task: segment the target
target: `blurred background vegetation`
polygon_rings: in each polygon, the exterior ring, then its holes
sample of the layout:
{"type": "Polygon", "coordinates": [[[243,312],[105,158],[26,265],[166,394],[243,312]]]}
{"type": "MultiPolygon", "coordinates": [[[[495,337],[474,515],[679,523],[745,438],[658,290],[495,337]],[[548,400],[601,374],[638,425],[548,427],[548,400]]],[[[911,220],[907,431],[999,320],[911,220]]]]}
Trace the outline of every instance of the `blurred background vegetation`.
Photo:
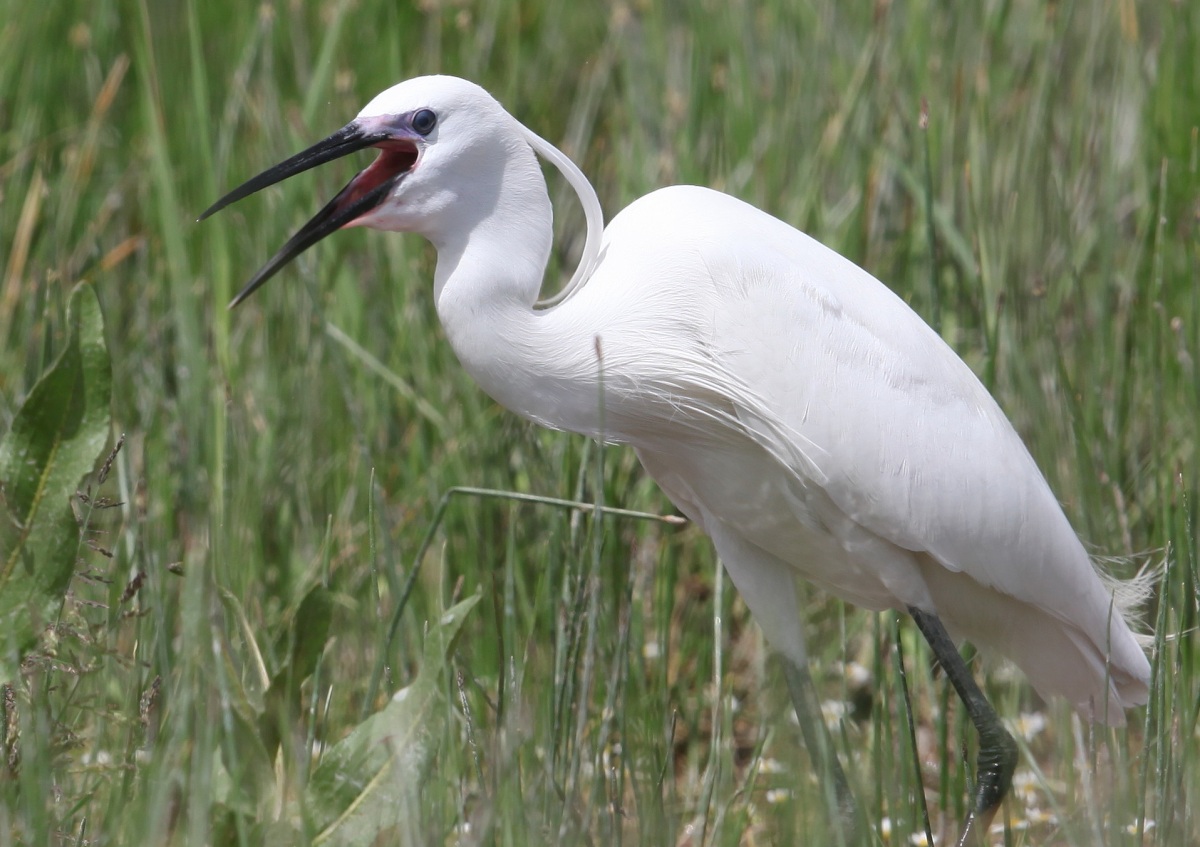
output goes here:
{"type": "MultiPolygon", "coordinates": [[[[1154,699],[1118,731],[1081,725],[1062,704],[1042,704],[1010,667],[978,666],[1001,713],[1019,723],[1025,747],[1017,786],[992,837],[999,844],[1191,844],[1200,840],[1195,636],[1200,204],[1200,4],[1189,2],[794,3],[787,0],[605,3],[332,0],[3,2],[0,16],[0,431],[64,344],[69,292],[82,279],[99,294],[113,366],[112,441],[126,437],[100,492],[123,505],[90,515],[78,570],[54,630],[4,690],[4,763],[0,763],[0,844],[259,844],[264,843],[697,844],[829,843],[821,801],[762,640],[695,528],[447,492],[458,485],[562,497],[669,515],[670,507],[627,451],[536,429],[493,405],[459,369],[440,333],[430,298],[432,250],[419,239],[352,230],[322,243],[236,312],[224,306],[253,271],[351,175],[348,162],[294,179],[199,225],[193,219],[225,190],[346,123],[373,94],[403,78],[440,71],[477,80],[533,130],[560,145],[593,178],[608,215],[661,184],[692,181],[728,191],[807,231],[882,278],[937,327],[984,379],[1015,423],[1085,541],[1120,574],[1163,568],[1146,620],[1156,634],[1154,699]],[[383,713],[420,754],[393,766],[375,823],[351,820],[354,801],[330,774],[365,773],[378,736],[349,734],[406,685],[424,709],[383,713]]],[[[807,630],[828,714],[880,843],[921,843],[926,798],[935,835],[950,837],[964,813],[972,735],[907,623],[807,592],[807,630]],[[902,648],[917,737],[909,743],[898,648],[902,648]]],[[[582,240],[581,217],[561,181],[549,174],[560,230],[546,290],[570,274],[582,240]]]]}

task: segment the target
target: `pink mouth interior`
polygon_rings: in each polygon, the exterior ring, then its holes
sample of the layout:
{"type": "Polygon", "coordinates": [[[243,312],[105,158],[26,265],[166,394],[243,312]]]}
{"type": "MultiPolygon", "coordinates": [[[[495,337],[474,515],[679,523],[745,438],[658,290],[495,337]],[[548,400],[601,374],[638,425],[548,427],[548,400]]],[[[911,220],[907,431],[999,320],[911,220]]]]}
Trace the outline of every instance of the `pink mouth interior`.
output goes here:
{"type": "MultiPolygon", "coordinates": [[[[418,150],[412,143],[404,141],[390,141],[376,145],[381,153],[368,167],[358,174],[346,190],[339,206],[343,208],[354,203],[381,184],[413,169],[418,161],[418,150]]],[[[365,215],[344,226],[356,226],[365,215]]]]}

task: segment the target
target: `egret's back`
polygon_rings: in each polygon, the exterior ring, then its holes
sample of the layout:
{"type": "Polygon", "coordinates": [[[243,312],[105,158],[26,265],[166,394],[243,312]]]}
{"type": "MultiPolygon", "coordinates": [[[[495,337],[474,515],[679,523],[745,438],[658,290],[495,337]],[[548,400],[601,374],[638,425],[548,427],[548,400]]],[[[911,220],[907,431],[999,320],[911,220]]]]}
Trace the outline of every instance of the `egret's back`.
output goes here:
{"type": "Polygon", "coordinates": [[[643,197],[615,218],[606,231],[603,260],[593,281],[558,311],[595,327],[603,344],[610,436],[632,443],[669,496],[718,542],[735,534],[764,555],[787,563],[812,582],[867,608],[917,608],[938,613],[952,631],[1013,658],[1042,694],[1061,694],[1094,718],[1120,723],[1125,707],[1145,701],[1150,668],[1145,656],[1020,438],[979,380],[930,327],[886,287],[840,255],[755,208],[708,189],[678,186],[643,197]]]}

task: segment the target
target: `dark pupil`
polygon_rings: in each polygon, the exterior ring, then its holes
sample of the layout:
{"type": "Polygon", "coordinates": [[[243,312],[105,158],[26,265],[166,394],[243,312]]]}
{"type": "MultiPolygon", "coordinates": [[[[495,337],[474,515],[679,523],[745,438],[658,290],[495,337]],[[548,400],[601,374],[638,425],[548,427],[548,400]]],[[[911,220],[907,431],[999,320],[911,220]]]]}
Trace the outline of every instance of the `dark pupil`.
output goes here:
{"type": "Polygon", "coordinates": [[[422,109],[415,114],[412,121],[412,125],[415,130],[422,135],[426,135],[433,129],[437,122],[437,118],[434,112],[428,109],[422,109]]]}

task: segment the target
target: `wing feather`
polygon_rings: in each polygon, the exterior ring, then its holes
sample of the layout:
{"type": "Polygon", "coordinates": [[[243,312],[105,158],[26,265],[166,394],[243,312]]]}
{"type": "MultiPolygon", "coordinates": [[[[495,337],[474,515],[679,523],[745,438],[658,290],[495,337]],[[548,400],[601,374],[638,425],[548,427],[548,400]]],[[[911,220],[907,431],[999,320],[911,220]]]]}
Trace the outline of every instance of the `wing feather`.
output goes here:
{"type": "Polygon", "coordinates": [[[627,370],[645,376],[657,366],[683,417],[721,418],[730,432],[757,442],[800,487],[819,488],[845,519],[869,537],[930,558],[942,567],[1071,624],[1099,647],[1112,641],[1115,658],[1138,670],[1146,661],[1120,617],[1109,630],[1112,598],[1030,454],[1000,408],[962,359],[892,291],[845,258],[769,215],[725,195],[699,188],[677,187],[650,194],[616,217],[606,235],[605,273],[622,279],[602,286],[610,309],[614,296],[628,344],[627,370]],[[662,315],[672,315],[676,326],[663,326],[662,315]]]}

